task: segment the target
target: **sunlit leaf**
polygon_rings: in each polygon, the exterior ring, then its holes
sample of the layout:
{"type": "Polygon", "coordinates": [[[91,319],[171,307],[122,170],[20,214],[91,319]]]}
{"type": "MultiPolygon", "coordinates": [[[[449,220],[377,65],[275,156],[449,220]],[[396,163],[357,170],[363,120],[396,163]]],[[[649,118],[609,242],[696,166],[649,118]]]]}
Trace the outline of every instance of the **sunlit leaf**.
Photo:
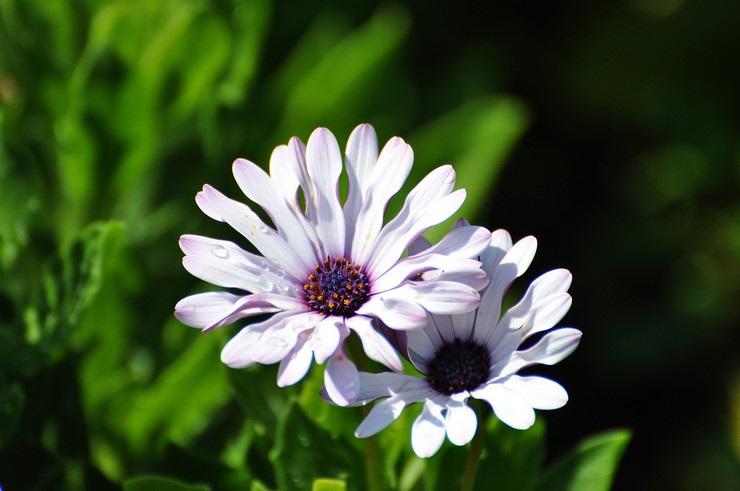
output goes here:
{"type": "Polygon", "coordinates": [[[572,452],[559,460],[547,469],[537,489],[543,491],[609,491],[618,465],[631,437],[631,433],[626,430],[618,429],[588,438],[580,443],[572,452]]]}
{"type": "Polygon", "coordinates": [[[188,484],[169,478],[154,476],[141,476],[123,481],[123,491],[210,491],[210,486],[199,484],[188,484]]]}

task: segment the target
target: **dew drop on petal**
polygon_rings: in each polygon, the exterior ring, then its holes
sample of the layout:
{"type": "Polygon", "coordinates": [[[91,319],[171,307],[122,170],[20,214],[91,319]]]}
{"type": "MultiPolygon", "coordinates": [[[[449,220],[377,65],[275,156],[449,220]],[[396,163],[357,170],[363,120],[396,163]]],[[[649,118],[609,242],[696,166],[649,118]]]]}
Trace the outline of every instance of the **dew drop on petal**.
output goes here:
{"type": "Polygon", "coordinates": [[[269,264],[265,261],[262,261],[260,265],[261,269],[265,270],[266,272],[269,268],[269,264]]]}
{"type": "Polygon", "coordinates": [[[288,345],[287,341],[283,338],[279,336],[271,336],[267,341],[267,343],[277,348],[283,348],[287,346],[288,345]]]}
{"type": "Polygon", "coordinates": [[[212,245],[211,244],[210,250],[213,255],[219,258],[225,259],[229,257],[229,253],[226,248],[220,245],[216,244],[212,245]]]}

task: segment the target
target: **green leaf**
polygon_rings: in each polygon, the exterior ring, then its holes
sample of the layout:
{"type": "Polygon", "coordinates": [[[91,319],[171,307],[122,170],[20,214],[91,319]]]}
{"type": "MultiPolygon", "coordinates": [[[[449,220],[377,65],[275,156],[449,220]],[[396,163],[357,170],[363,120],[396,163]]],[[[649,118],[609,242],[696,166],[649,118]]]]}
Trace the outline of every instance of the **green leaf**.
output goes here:
{"type": "Polygon", "coordinates": [[[8,442],[15,432],[23,410],[25,399],[23,391],[20,384],[14,383],[6,387],[0,388],[0,449],[8,442]]]}
{"type": "Polygon", "coordinates": [[[315,479],[312,486],[312,491],[346,491],[346,483],[344,480],[324,479],[315,479]]]}
{"type": "Polygon", "coordinates": [[[140,476],[123,481],[123,490],[126,491],[210,491],[211,487],[201,484],[197,484],[193,485],[184,483],[168,478],[157,476],[140,476]]]}
{"type": "Polygon", "coordinates": [[[275,469],[278,487],[282,491],[297,489],[305,489],[318,477],[343,478],[352,476],[353,481],[360,483],[364,480],[363,457],[355,449],[338,438],[323,430],[307,417],[298,404],[292,403],[286,409],[280,419],[275,445],[269,457],[275,469]]]}
{"type": "Polygon", "coordinates": [[[590,437],[578,444],[572,452],[553,464],[545,473],[537,489],[541,491],[608,491],[613,480],[617,467],[631,437],[631,432],[624,429],[617,429],[590,437]]]}

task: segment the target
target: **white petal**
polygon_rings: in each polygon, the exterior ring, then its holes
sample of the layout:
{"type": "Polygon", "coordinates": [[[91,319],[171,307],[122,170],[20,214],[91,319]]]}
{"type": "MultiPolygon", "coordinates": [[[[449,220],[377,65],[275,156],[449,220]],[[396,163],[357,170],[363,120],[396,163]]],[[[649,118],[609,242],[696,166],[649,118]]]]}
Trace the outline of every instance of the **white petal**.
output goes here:
{"type": "Polygon", "coordinates": [[[488,282],[486,275],[480,268],[480,262],[472,259],[447,256],[435,253],[422,254],[400,260],[386,272],[373,281],[373,292],[377,293],[386,291],[395,288],[407,279],[414,279],[423,275],[424,279],[428,279],[425,273],[436,271],[438,276],[443,271],[451,274],[459,273],[458,279],[469,285],[480,285],[488,282]]]}
{"type": "Polygon", "coordinates": [[[495,332],[486,342],[493,351],[493,357],[498,360],[503,356],[507,356],[519,347],[525,339],[533,334],[550,329],[565,316],[572,303],[570,295],[566,293],[557,293],[540,300],[537,304],[528,309],[525,303],[524,308],[519,304],[504,314],[495,332]],[[515,331],[514,335],[509,335],[510,331],[515,331]]]}
{"type": "Polygon", "coordinates": [[[456,314],[475,310],[480,301],[479,294],[475,289],[463,284],[449,281],[435,281],[431,282],[422,282],[414,284],[408,284],[389,292],[399,297],[403,296],[411,302],[417,302],[430,312],[434,314],[456,314]]]}
{"type": "MultiPolygon", "coordinates": [[[[410,361],[419,369],[425,373],[428,362],[432,360],[440,344],[436,346],[429,335],[429,326],[426,328],[406,331],[407,339],[408,353],[410,361]]],[[[436,335],[435,340],[440,339],[436,335]]]]}
{"type": "Polygon", "coordinates": [[[424,389],[404,392],[396,394],[389,398],[380,402],[374,406],[368,415],[362,422],[355,432],[355,436],[359,438],[363,438],[371,436],[382,430],[399,417],[405,407],[410,404],[426,399],[432,393],[431,389],[424,389]]]}
{"type": "Polygon", "coordinates": [[[352,244],[352,255],[358,262],[364,262],[372,248],[374,242],[383,225],[383,218],[388,202],[393,195],[399,191],[406,179],[412,167],[413,159],[413,153],[411,147],[400,138],[396,137],[388,142],[381,152],[370,176],[371,181],[365,191],[363,205],[359,213],[355,218],[357,223],[352,244]]]}
{"type": "Polygon", "coordinates": [[[305,264],[317,264],[317,255],[322,252],[314,247],[318,240],[312,230],[305,227],[294,209],[289,206],[282,192],[273,179],[259,167],[250,161],[243,159],[237,159],[233,165],[233,174],[237,183],[242,191],[249,199],[263,208],[272,220],[279,233],[291,246],[294,252],[299,255],[305,264]],[[307,230],[311,230],[311,236],[307,235],[307,230]]]}
{"type": "Polygon", "coordinates": [[[429,174],[409,193],[401,211],[381,230],[369,254],[366,266],[373,276],[376,277],[388,270],[398,259],[406,248],[430,227],[446,219],[456,211],[465,199],[465,190],[451,191],[455,181],[455,173],[451,166],[442,166],[429,174]]]}
{"type": "Polygon", "coordinates": [[[225,221],[217,211],[210,203],[203,192],[204,191],[199,191],[196,195],[195,199],[196,203],[201,210],[205,214],[211,218],[217,221],[223,222],[225,221]]]}
{"type": "Polygon", "coordinates": [[[568,395],[564,388],[559,384],[551,380],[542,377],[534,376],[520,377],[522,376],[512,375],[502,383],[508,389],[519,394],[525,400],[527,404],[536,409],[541,409],[546,410],[559,408],[565,405],[568,400],[568,395]]]}
{"type": "Polygon", "coordinates": [[[302,292],[301,283],[288,276],[265,258],[245,251],[232,242],[195,235],[182,235],[179,242],[181,248],[187,256],[183,260],[184,267],[192,274],[200,279],[219,286],[240,289],[253,292],[268,292],[284,294],[296,297],[300,296],[298,292],[302,292]]]}
{"type": "Polygon", "coordinates": [[[317,363],[321,364],[330,356],[335,352],[341,340],[340,333],[340,328],[344,325],[344,321],[340,317],[330,316],[324,319],[319,323],[311,334],[309,343],[316,359],[317,363]]]}
{"type": "Polygon", "coordinates": [[[359,377],[358,372],[354,364],[347,358],[342,349],[339,349],[334,355],[330,357],[324,372],[324,386],[330,399],[339,406],[346,406],[352,403],[357,398],[359,387],[359,377]]]}
{"type": "Polygon", "coordinates": [[[191,327],[202,328],[207,327],[219,322],[230,315],[238,308],[237,303],[242,297],[241,295],[236,295],[225,292],[206,292],[186,297],[179,301],[175,307],[175,316],[183,323],[191,327]]]}
{"type": "Polygon", "coordinates": [[[497,383],[491,383],[472,391],[471,395],[475,398],[487,401],[491,406],[497,417],[503,422],[513,428],[522,430],[530,428],[535,423],[535,413],[531,406],[517,393],[508,389],[501,384],[497,383]]]}
{"type": "Polygon", "coordinates": [[[315,204],[317,212],[315,225],[324,248],[324,253],[336,258],[343,257],[345,253],[345,221],[339,198],[338,182],[343,167],[341,155],[337,142],[333,134],[325,128],[317,128],[309,138],[306,150],[307,170],[316,188],[315,204]]]}
{"type": "Polygon", "coordinates": [[[359,372],[359,389],[355,404],[366,404],[378,398],[389,397],[402,392],[412,392],[420,390],[432,391],[425,379],[419,377],[390,372],[378,373],[373,373],[359,372]]]}
{"type": "Polygon", "coordinates": [[[290,275],[298,281],[303,281],[305,276],[314,263],[306,263],[295,253],[290,245],[271,228],[266,225],[248,206],[228,198],[210,186],[206,185],[202,193],[209,205],[219,213],[227,223],[249,240],[265,258],[286,274],[290,275]]]}
{"type": "Polygon", "coordinates": [[[295,346],[300,333],[315,326],[320,316],[313,312],[296,313],[292,312],[281,312],[261,323],[246,326],[224,346],[221,355],[222,362],[233,368],[241,368],[255,362],[263,364],[270,364],[278,362],[288,355],[295,346]]]}
{"type": "Polygon", "coordinates": [[[287,145],[279,145],[273,151],[270,160],[269,169],[270,175],[274,183],[280,190],[289,205],[296,210],[299,210],[298,201],[298,189],[300,185],[300,172],[297,167],[296,160],[290,155],[291,151],[287,145]]]}
{"type": "MultiPolygon", "coordinates": [[[[359,215],[368,194],[368,190],[371,184],[371,175],[377,159],[378,153],[377,136],[372,126],[363,123],[354,129],[348,140],[345,155],[345,164],[348,176],[348,188],[347,199],[344,206],[344,212],[346,227],[346,236],[345,251],[352,251],[352,242],[355,235],[356,223],[360,220],[359,215]]],[[[356,261],[360,261],[359,256],[351,255],[356,261]]]]}
{"type": "Polygon", "coordinates": [[[426,323],[428,315],[426,311],[418,303],[406,300],[405,298],[387,297],[382,296],[386,294],[371,296],[355,313],[378,318],[391,329],[401,330],[422,328],[426,323]]]}
{"type": "Polygon", "coordinates": [[[385,337],[374,328],[372,318],[362,316],[356,316],[346,319],[347,326],[358,334],[362,342],[363,349],[366,355],[370,358],[381,363],[390,368],[397,371],[402,371],[403,365],[400,356],[385,337]]]}
{"type": "MultiPolygon", "coordinates": [[[[530,316],[530,312],[534,310],[543,308],[542,302],[547,298],[559,294],[563,294],[570,287],[572,276],[565,268],[548,272],[534,280],[520,301],[512,307],[503,315],[500,323],[510,329],[517,329],[521,327],[530,316]]],[[[557,319],[547,328],[551,327],[561,319],[557,319]]],[[[567,297],[561,296],[557,298],[565,298],[567,297]]]]}
{"type": "Polygon", "coordinates": [[[302,339],[299,338],[298,342],[288,355],[280,362],[277,378],[277,385],[281,387],[292,385],[299,381],[304,377],[311,365],[313,357],[312,351],[306,342],[306,338],[302,339]]]}
{"type": "MultiPolygon", "coordinates": [[[[496,329],[501,312],[501,306],[505,295],[512,282],[526,271],[533,258],[536,251],[537,243],[535,237],[529,236],[517,242],[506,254],[490,275],[491,279],[490,284],[481,297],[481,302],[476,323],[476,336],[485,339],[495,335],[492,331],[496,329]]],[[[488,269],[485,262],[484,269],[488,269]]]]}
{"type": "Polygon", "coordinates": [[[548,333],[539,341],[533,346],[523,351],[518,351],[514,352],[507,364],[503,367],[495,367],[491,370],[503,376],[514,373],[524,367],[536,364],[553,365],[567,357],[577,348],[582,334],[579,330],[571,328],[560,328],[548,333]]]}
{"type": "Polygon", "coordinates": [[[491,234],[484,227],[470,226],[459,226],[454,228],[449,232],[436,244],[423,252],[426,253],[435,253],[453,257],[466,258],[475,258],[481,254],[483,250],[489,246],[491,239],[491,234]]]}
{"type": "Polygon", "coordinates": [[[490,276],[492,276],[494,271],[508,251],[512,248],[513,244],[511,237],[507,231],[502,229],[499,229],[492,232],[490,238],[490,245],[481,253],[481,260],[486,273],[490,276]]]}
{"type": "MultiPolygon", "coordinates": [[[[257,358],[264,353],[259,353],[262,344],[261,339],[265,333],[275,326],[282,327],[288,319],[296,315],[292,313],[278,313],[265,321],[242,328],[223,348],[221,354],[221,359],[223,363],[233,368],[242,368],[257,362],[257,358]]],[[[288,329],[287,333],[282,333],[271,340],[267,347],[272,354],[276,351],[287,353],[294,347],[295,340],[285,339],[290,332],[288,329]]]]}
{"type": "Polygon", "coordinates": [[[477,418],[475,412],[463,402],[457,401],[450,399],[447,404],[447,411],[445,417],[445,426],[448,439],[455,445],[459,446],[464,445],[471,441],[477,429],[477,418]]]}
{"type": "Polygon", "coordinates": [[[424,458],[430,457],[438,451],[444,441],[446,432],[443,418],[441,415],[441,409],[438,405],[431,401],[426,401],[422,412],[417,418],[413,424],[411,437],[412,443],[412,447],[417,456],[424,458]]]}
{"type": "Polygon", "coordinates": [[[262,314],[283,311],[305,311],[305,306],[292,298],[270,294],[257,294],[241,296],[222,292],[208,292],[190,296],[181,300],[175,307],[175,314],[178,319],[187,325],[208,331],[217,327],[230,324],[241,318],[262,314]]]}

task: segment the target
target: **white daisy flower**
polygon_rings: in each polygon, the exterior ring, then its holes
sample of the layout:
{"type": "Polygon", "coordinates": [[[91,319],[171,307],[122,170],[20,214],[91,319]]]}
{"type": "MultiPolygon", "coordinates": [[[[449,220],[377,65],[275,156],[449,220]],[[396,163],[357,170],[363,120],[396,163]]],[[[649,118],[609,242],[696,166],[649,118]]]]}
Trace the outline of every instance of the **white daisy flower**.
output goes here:
{"type": "Polygon", "coordinates": [[[534,409],[554,409],[562,407],[568,400],[567,392],[558,383],[542,377],[516,375],[521,368],[537,364],[552,365],[562,360],[576,349],[582,333],[574,328],[562,328],[550,331],[529,347],[522,346],[530,337],[551,328],[566,314],[572,302],[568,291],[572,275],[565,269],[553,270],[534,280],[519,302],[501,315],[502,302],[510,284],[526,270],[534,257],[536,242],[535,237],[527,237],[513,245],[507,231],[499,230],[491,233],[491,243],[482,254],[483,267],[491,279],[489,286],[482,292],[480,307],[473,312],[456,315],[432,315],[430,323],[422,330],[389,335],[424,377],[392,373],[373,374],[361,372],[359,393],[354,405],[366,404],[381,397],[385,399],[375,405],[355,433],[357,437],[368,437],[382,430],[398,417],[408,404],[423,402],[423,410],[412,426],[411,440],[414,451],[419,457],[429,457],[436,453],[446,437],[455,445],[466,445],[474,436],[477,426],[476,414],[466,403],[469,397],[486,401],[500,420],[515,429],[527,429],[535,423],[534,409]]]}
{"type": "Polygon", "coordinates": [[[319,364],[328,360],[323,379],[330,398],[339,405],[349,404],[357,395],[358,372],[344,351],[344,340],[352,330],[359,336],[366,354],[392,369],[402,370],[401,358],[377,328],[379,322],[392,329],[419,329],[427,323],[428,313],[455,314],[475,310],[480,300],[478,292],[489,281],[475,258],[488,243],[490,234],[478,227],[458,227],[436,245],[402,259],[405,250],[430,227],[450,217],[464,201],[465,190],[453,191],[455,172],[449,164],[433,170],[409,193],[399,214],[383,226],[385,208],[404,183],[412,167],[413,151],[400,137],[392,138],[378,155],[377,137],[371,125],[361,125],[352,132],[346,150],[348,193],[343,207],[340,202],[339,181],[343,168],[342,157],[334,135],[322,127],[313,132],[306,146],[296,137],[273,151],[269,175],[253,163],[240,158],[233,163],[234,178],[245,195],[264,210],[274,226],[264,222],[249,206],[229,198],[207,184],[196,196],[197,205],[211,218],[228,223],[252,244],[259,254],[249,253],[234,243],[190,234],[180,238],[184,266],[191,274],[209,283],[243,292],[207,292],[186,297],[176,305],[175,316],[185,324],[207,331],[256,314],[275,314],[264,321],[246,326],[224,346],[220,359],[230,367],[241,368],[257,363],[270,364],[280,362],[277,381],[280,387],[302,380],[314,358],[319,364]]]}

